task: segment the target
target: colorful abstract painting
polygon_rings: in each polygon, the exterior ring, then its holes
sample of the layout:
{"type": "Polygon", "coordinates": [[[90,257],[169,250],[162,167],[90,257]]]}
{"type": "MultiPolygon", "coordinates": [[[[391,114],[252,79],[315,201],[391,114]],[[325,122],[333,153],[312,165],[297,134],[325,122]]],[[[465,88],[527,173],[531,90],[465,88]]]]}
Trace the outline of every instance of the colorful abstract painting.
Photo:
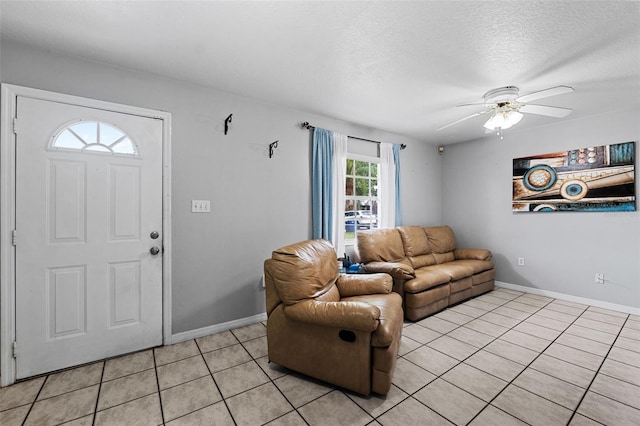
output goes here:
{"type": "Polygon", "coordinates": [[[635,211],[635,142],[590,147],[513,159],[513,187],[512,210],[516,212],[542,212],[575,211],[586,212],[635,211]]]}

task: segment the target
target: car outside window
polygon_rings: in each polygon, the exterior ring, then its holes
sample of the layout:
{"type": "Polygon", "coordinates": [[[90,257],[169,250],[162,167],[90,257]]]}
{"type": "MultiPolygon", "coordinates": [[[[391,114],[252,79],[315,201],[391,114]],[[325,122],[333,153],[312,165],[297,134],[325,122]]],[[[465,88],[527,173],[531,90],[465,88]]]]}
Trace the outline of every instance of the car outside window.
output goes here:
{"type": "Polygon", "coordinates": [[[346,168],[345,202],[345,240],[348,244],[353,241],[358,230],[370,229],[374,229],[378,227],[378,174],[379,164],[375,161],[368,161],[358,158],[347,158],[346,168]]]}

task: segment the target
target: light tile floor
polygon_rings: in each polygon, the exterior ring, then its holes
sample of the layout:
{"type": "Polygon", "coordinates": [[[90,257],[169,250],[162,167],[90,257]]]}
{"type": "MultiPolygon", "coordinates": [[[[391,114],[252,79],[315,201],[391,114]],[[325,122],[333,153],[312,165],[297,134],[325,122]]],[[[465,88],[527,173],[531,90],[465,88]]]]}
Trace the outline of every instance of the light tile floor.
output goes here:
{"type": "Polygon", "coordinates": [[[305,377],[267,362],[266,327],[261,323],[168,346],[119,357],[25,381],[0,390],[0,425],[136,425],[261,425],[412,425],[416,424],[501,425],[640,425],[640,317],[506,289],[498,289],[415,323],[406,323],[391,392],[385,397],[375,396],[363,397],[305,377]]]}

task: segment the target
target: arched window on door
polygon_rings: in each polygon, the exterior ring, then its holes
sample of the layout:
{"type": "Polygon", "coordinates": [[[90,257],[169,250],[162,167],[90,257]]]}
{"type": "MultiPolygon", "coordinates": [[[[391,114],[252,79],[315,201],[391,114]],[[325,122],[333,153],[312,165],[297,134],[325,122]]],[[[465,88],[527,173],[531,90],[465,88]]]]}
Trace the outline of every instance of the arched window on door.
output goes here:
{"type": "Polygon", "coordinates": [[[51,141],[50,148],[55,150],[59,149],[86,152],[139,157],[138,147],[128,135],[120,129],[110,124],[96,121],[80,121],[66,126],[55,135],[51,141]]]}

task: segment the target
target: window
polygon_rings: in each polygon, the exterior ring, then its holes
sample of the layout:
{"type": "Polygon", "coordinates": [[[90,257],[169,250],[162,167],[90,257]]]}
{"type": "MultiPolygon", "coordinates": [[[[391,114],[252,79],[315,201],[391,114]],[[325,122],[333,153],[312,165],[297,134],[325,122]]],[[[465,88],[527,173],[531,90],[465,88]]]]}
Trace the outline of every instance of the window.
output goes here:
{"type": "Polygon", "coordinates": [[[348,156],[346,163],[345,208],[345,241],[352,241],[355,237],[356,231],[364,229],[373,229],[378,227],[378,174],[379,166],[377,158],[360,157],[348,156]]]}
{"type": "Polygon", "coordinates": [[[54,137],[50,148],[88,152],[93,152],[131,156],[139,156],[137,147],[130,137],[121,130],[114,126],[103,122],[89,121],[82,121],[65,127],[54,137]]]}

